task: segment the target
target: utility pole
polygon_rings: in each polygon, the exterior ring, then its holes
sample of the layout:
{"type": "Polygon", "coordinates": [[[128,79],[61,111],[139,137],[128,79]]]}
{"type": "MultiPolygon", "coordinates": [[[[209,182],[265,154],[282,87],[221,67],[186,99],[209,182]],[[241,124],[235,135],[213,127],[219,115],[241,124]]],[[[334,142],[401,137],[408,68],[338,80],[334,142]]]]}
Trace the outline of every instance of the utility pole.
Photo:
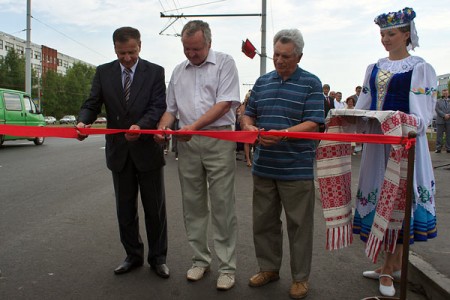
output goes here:
{"type": "Polygon", "coordinates": [[[26,28],[26,43],[25,56],[26,60],[25,69],[25,92],[31,95],[31,0],[27,0],[27,14],[26,19],[27,17],[26,23],[27,27],[26,28]]]}
{"type": "MultiPolygon", "coordinates": [[[[262,34],[261,39],[261,43],[260,66],[260,75],[266,74],[266,60],[267,56],[266,51],[266,9],[267,3],[266,5],[266,0],[262,0],[262,13],[260,14],[254,13],[256,14],[209,14],[205,15],[201,14],[195,14],[187,15],[183,14],[179,15],[166,15],[161,12],[160,15],[161,18],[176,18],[176,20],[180,18],[199,17],[242,17],[257,16],[262,17],[261,34],[262,34]]],[[[172,22],[169,26],[174,23],[172,22]]]]}
{"type": "Polygon", "coordinates": [[[262,0],[262,15],[261,36],[261,46],[260,67],[260,76],[264,75],[266,72],[266,59],[267,55],[266,50],[266,17],[267,15],[266,11],[267,5],[266,0],[262,0]]]}

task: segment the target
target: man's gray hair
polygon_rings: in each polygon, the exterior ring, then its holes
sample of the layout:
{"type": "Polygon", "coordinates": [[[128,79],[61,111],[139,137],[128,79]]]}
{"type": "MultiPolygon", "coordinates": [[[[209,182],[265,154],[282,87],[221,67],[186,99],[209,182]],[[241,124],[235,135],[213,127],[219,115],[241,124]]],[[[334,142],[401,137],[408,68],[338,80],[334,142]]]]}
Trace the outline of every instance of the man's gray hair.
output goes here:
{"type": "Polygon", "coordinates": [[[274,36],[273,41],[273,45],[274,45],[279,41],[284,44],[291,42],[294,44],[294,50],[296,54],[300,55],[303,53],[304,43],[303,37],[301,33],[298,29],[285,29],[280,31],[274,36]]]}
{"type": "Polygon", "coordinates": [[[208,23],[205,22],[200,20],[193,20],[185,24],[182,30],[181,35],[182,37],[185,33],[188,37],[193,35],[198,31],[202,31],[203,33],[204,39],[206,44],[210,44],[211,42],[212,37],[210,28],[208,23]]]}

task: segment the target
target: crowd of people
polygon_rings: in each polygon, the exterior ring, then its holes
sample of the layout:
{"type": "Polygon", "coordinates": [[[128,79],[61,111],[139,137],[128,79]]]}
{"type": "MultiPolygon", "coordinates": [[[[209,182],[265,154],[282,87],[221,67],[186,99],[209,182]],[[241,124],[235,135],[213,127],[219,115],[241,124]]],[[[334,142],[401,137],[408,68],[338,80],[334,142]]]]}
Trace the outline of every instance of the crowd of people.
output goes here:
{"type": "Polygon", "coordinates": [[[326,116],[330,108],[331,109],[346,109],[344,108],[352,109],[354,108],[359,97],[362,89],[362,87],[358,85],[355,89],[355,94],[348,96],[344,101],[342,93],[343,92],[330,90],[330,84],[323,84],[323,92],[325,100],[326,116]],[[354,99],[352,101],[348,99],[354,99]],[[351,102],[349,106],[349,101],[351,102]]]}
{"type": "MultiPolygon", "coordinates": [[[[416,116],[418,127],[418,147],[416,157],[420,172],[414,173],[415,204],[411,241],[436,237],[433,174],[429,153],[425,148],[426,138],[424,131],[435,104],[435,72],[423,59],[409,54],[408,49],[418,46],[414,22],[415,12],[408,7],[401,11],[379,15],[374,22],[380,26],[381,41],[389,56],[369,66],[362,86],[356,86],[355,94],[343,99],[341,91],[334,92],[315,75],[299,66],[303,57],[304,39],[298,29],[284,29],[275,34],[273,41],[274,51],[273,56],[274,70],[258,78],[242,104],[240,100],[238,74],[234,59],[230,55],[211,49],[212,35],[208,23],[200,20],[189,21],[182,29],[181,42],[186,59],[175,67],[166,92],[163,68],[140,58],[141,43],[139,30],[129,27],[118,28],[113,35],[113,44],[118,60],[97,67],[90,95],[81,108],[77,128],[89,128],[104,105],[107,114],[108,128],[129,129],[127,134],[106,135],[106,160],[113,177],[120,236],[126,255],[125,260],[114,271],[117,275],[129,272],[144,264],[144,247],[139,232],[138,193],[142,201],[148,244],[147,262],[158,276],[169,279],[170,273],[166,261],[168,243],[163,168],[165,163],[162,145],[170,139],[172,130],[177,130],[178,169],[186,235],[193,253],[191,266],[186,273],[186,279],[193,282],[201,280],[206,272],[210,272],[213,255],[208,244],[208,228],[212,225],[214,253],[218,261],[217,290],[228,290],[235,286],[237,229],[235,199],[236,142],[183,133],[187,131],[232,130],[238,121],[240,128],[246,131],[264,131],[276,133],[326,131],[325,118],[331,109],[398,110],[416,116]],[[132,132],[141,129],[159,129],[162,133],[151,136],[132,132]],[[423,190],[430,197],[424,201],[423,190]],[[432,91],[424,94],[416,91],[432,91]]],[[[259,135],[253,151],[246,147],[246,164],[253,169],[253,236],[258,270],[248,281],[249,286],[257,288],[279,279],[282,258],[283,228],[280,214],[285,213],[289,243],[292,283],[289,292],[290,298],[299,299],[308,295],[312,255],[315,194],[314,165],[317,145],[314,140],[289,138],[279,134],[259,135]]],[[[355,231],[364,241],[369,233],[379,195],[376,191],[382,189],[380,175],[384,173],[390,145],[367,145],[363,149],[360,195],[374,194],[372,210],[367,210],[359,196],[356,202],[355,231]]],[[[401,267],[401,243],[391,251],[386,250],[385,262],[378,270],[363,272],[365,277],[379,279],[381,294],[391,296],[395,294],[393,282],[401,267]]],[[[379,132],[378,128],[369,128],[367,132],[379,132]]],[[[80,141],[88,136],[79,133],[80,141]]]]}

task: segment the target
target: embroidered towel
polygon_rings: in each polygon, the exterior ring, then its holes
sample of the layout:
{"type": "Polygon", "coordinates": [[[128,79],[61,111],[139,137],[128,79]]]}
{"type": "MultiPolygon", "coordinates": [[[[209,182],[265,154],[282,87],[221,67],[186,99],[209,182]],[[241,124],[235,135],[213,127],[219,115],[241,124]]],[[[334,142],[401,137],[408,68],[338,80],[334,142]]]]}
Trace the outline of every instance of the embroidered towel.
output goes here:
{"type": "MultiPolygon", "coordinates": [[[[321,141],[317,150],[317,172],[323,211],[327,229],[326,249],[332,250],[346,247],[352,243],[352,215],[351,192],[351,145],[347,142],[326,141],[321,141]]],[[[379,199],[377,199],[376,213],[372,227],[366,246],[366,255],[375,263],[383,242],[386,250],[393,253],[402,224],[404,215],[406,191],[407,151],[403,145],[392,145],[379,199]]],[[[331,111],[327,118],[327,132],[340,133],[353,133],[362,131],[366,122],[378,122],[384,135],[399,136],[407,136],[409,131],[417,131],[417,121],[415,117],[398,111],[376,111],[337,109],[331,111]]],[[[371,170],[362,170],[367,173],[371,170]]]]}

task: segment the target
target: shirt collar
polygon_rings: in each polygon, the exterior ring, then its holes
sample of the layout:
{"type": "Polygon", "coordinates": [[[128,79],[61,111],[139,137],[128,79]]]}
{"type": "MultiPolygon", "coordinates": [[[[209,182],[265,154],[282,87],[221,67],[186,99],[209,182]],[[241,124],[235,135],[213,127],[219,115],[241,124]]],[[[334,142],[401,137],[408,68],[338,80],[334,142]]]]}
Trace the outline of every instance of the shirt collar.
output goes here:
{"type": "MultiPolygon", "coordinates": [[[[292,75],[285,81],[290,80],[299,80],[302,72],[302,69],[297,65],[296,69],[292,75]]],[[[272,78],[275,79],[280,79],[281,77],[275,70],[272,75],[272,78]]]]}
{"type": "MultiPolygon", "coordinates": [[[[134,65],[130,68],[133,74],[135,73],[136,68],[139,61],[139,57],[138,59],[134,65]]],[[[121,73],[123,73],[125,68],[121,63],[119,63],[121,68],[121,73]]]]}
{"type": "Polygon", "coordinates": [[[186,68],[190,66],[193,67],[201,67],[208,63],[215,64],[216,64],[216,56],[215,52],[211,49],[209,49],[208,55],[204,62],[200,65],[198,66],[194,65],[187,59],[184,67],[186,68]]]}

